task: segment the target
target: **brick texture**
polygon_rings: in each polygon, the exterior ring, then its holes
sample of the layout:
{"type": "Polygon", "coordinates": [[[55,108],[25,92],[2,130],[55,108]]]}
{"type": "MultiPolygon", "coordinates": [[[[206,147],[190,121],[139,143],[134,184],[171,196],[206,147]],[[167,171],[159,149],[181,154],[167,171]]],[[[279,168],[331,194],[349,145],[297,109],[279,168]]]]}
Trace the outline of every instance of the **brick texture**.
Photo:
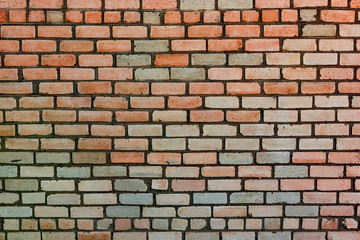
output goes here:
{"type": "Polygon", "coordinates": [[[360,166],[360,49],[359,0],[0,0],[0,240],[236,240],[291,240],[359,240],[360,166]]]}

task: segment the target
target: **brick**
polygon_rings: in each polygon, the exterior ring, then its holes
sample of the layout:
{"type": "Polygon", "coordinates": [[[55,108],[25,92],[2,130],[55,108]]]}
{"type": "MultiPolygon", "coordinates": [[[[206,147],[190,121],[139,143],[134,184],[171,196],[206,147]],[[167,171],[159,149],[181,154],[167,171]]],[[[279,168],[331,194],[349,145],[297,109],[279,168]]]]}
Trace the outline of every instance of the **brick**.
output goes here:
{"type": "Polygon", "coordinates": [[[259,37],[260,35],[260,27],[256,25],[228,25],[227,27],[226,25],[225,32],[227,37],[248,37],[246,38],[255,37],[259,37]]]}
{"type": "Polygon", "coordinates": [[[289,8],[290,6],[290,1],[288,0],[276,0],[271,2],[264,0],[257,0],[255,3],[255,7],[258,8],[289,8]]]}
{"type": "Polygon", "coordinates": [[[55,26],[57,27],[51,26],[39,26],[38,29],[38,37],[43,38],[70,38],[73,36],[72,31],[72,27],[70,26],[55,26]]]}
{"type": "Polygon", "coordinates": [[[302,35],[308,37],[325,37],[334,36],[336,32],[336,26],[334,25],[315,25],[307,24],[309,25],[305,25],[302,29],[302,35]]]}
{"type": "Polygon", "coordinates": [[[181,0],[180,3],[180,9],[183,10],[210,10],[215,8],[215,1],[213,0],[206,0],[198,2],[194,2],[189,0],[181,0]]]}
{"type": "Polygon", "coordinates": [[[250,39],[245,42],[245,50],[248,51],[256,52],[271,51],[279,51],[280,47],[279,46],[279,40],[277,39],[250,39]]]}
{"type": "Polygon", "coordinates": [[[33,26],[2,26],[1,30],[1,37],[6,38],[34,38],[35,36],[35,27],[33,26]]]}
{"type": "Polygon", "coordinates": [[[204,40],[172,40],[171,43],[171,47],[173,51],[205,51],[206,49],[206,41],[204,40]]]}

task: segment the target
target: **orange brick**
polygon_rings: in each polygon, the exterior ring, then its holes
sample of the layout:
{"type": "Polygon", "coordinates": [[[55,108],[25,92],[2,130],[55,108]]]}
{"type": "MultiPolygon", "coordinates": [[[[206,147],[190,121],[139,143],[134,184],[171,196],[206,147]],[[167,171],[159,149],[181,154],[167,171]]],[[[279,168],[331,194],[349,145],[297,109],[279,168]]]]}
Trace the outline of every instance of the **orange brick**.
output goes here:
{"type": "Polygon", "coordinates": [[[259,37],[260,35],[260,26],[256,25],[227,25],[225,29],[226,35],[228,37],[259,37]]]}
{"type": "Polygon", "coordinates": [[[177,24],[181,23],[181,13],[179,12],[173,12],[169,11],[165,13],[164,18],[164,22],[167,24],[177,24]]]}
{"type": "Polygon", "coordinates": [[[26,22],[26,11],[22,10],[10,10],[9,13],[9,21],[11,22],[22,23],[26,22]]]}
{"type": "Polygon", "coordinates": [[[202,105],[202,101],[200,97],[169,97],[168,100],[168,107],[170,108],[183,109],[181,108],[188,109],[197,108],[201,106],[202,105]]]}
{"type": "Polygon", "coordinates": [[[193,122],[220,122],[224,120],[224,114],[222,111],[216,110],[204,110],[200,111],[191,111],[190,114],[190,121],[193,122]]]}
{"type": "Polygon", "coordinates": [[[321,20],[325,22],[354,22],[355,20],[355,11],[341,10],[322,10],[321,13],[321,20]]]}
{"type": "Polygon", "coordinates": [[[139,163],[143,163],[145,162],[144,158],[144,153],[138,152],[115,152],[111,153],[111,162],[114,163],[130,163],[134,164],[139,163]]]}
{"type": "Polygon", "coordinates": [[[70,9],[74,8],[75,9],[79,8],[82,9],[100,9],[102,5],[102,4],[101,0],[89,0],[85,2],[86,1],[68,0],[67,1],[67,7],[70,9]]]}
{"type": "Polygon", "coordinates": [[[34,38],[35,36],[35,27],[33,26],[2,26],[1,31],[1,37],[4,38],[34,38]]]}
{"type": "Polygon", "coordinates": [[[189,90],[190,94],[195,95],[201,94],[212,95],[223,94],[224,92],[224,85],[221,83],[190,83],[189,88],[189,90]]]}
{"type": "Polygon", "coordinates": [[[68,40],[62,40],[60,44],[60,51],[65,52],[90,52],[94,49],[93,42],[91,41],[86,41],[68,40]]]}
{"type": "Polygon", "coordinates": [[[175,9],[177,6],[177,1],[175,0],[143,0],[143,6],[142,4],[143,9],[149,10],[154,9],[175,9]]]}
{"type": "Polygon", "coordinates": [[[73,36],[72,31],[72,27],[70,26],[39,26],[38,29],[38,37],[43,38],[70,38],[73,36]]]}
{"type": "Polygon", "coordinates": [[[184,12],[183,14],[183,18],[185,23],[196,23],[200,21],[200,13],[198,12],[184,12]]]}
{"type": "Polygon", "coordinates": [[[128,11],[124,13],[124,22],[127,23],[136,23],[140,22],[141,18],[141,16],[139,12],[136,12],[128,11]]]}
{"type": "Polygon", "coordinates": [[[37,66],[39,63],[38,56],[36,55],[6,55],[4,61],[4,65],[7,66],[37,66]]]}
{"type": "Polygon", "coordinates": [[[225,13],[224,11],[224,16],[223,18],[224,22],[228,22],[233,23],[242,21],[241,20],[241,16],[240,11],[226,11],[225,13]]]}
{"type": "Polygon", "coordinates": [[[265,22],[275,22],[279,21],[279,14],[278,10],[263,10],[262,13],[262,21],[265,22]]]}
{"type": "Polygon", "coordinates": [[[188,27],[188,35],[190,38],[194,38],[213,37],[220,37],[222,34],[222,28],[221,26],[213,25],[206,25],[202,26],[192,26],[188,27]]]}
{"type": "Polygon", "coordinates": [[[189,63],[189,56],[186,54],[159,54],[155,56],[155,60],[154,65],[157,66],[176,66],[180,67],[183,66],[187,66],[189,63]]]}
{"type": "Polygon", "coordinates": [[[119,11],[106,11],[104,14],[104,22],[107,23],[119,23],[121,20],[121,12],[119,11]]]}
{"type": "Polygon", "coordinates": [[[102,22],[101,16],[102,18],[102,12],[94,11],[88,11],[86,12],[85,13],[85,23],[91,23],[98,24],[102,22]]]}
{"type": "Polygon", "coordinates": [[[147,28],[144,26],[117,26],[113,27],[113,36],[116,38],[146,38],[147,36],[147,28]]]}
{"type": "Polygon", "coordinates": [[[89,150],[110,150],[111,148],[111,139],[89,138],[79,138],[78,143],[78,149],[89,150]]]}
{"type": "Polygon", "coordinates": [[[264,28],[264,36],[267,37],[293,37],[298,36],[298,26],[296,25],[265,25],[264,28]]]}
{"type": "Polygon", "coordinates": [[[55,55],[43,55],[41,59],[41,65],[44,66],[74,66],[76,63],[76,56],[71,54],[57,54],[55,55]]]}
{"type": "Polygon", "coordinates": [[[61,68],[60,71],[60,79],[63,80],[73,80],[71,81],[78,80],[93,80],[95,77],[95,73],[93,69],[77,68],[61,68]]]}
{"type": "Polygon", "coordinates": [[[133,111],[129,112],[116,112],[115,115],[116,121],[121,122],[145,122],[149,121],[149,116],[148,112],[136,111],[133,111]]]}
{"type": "Polygon", "coordinates": [[[255,5],[256,8],[289,8],[290,6],[290,0],[274,0],[270,1],[264,0],[256,0],[255,5]]]}
{"type": "Polygon", "coordinates": [[[133,94],[137,95],[140,94],[148,94],[149,92],[149,85],[148,83],[144,83],[126,82],[122,82],[120,83],[116,83],[115,86],[115,93],[118,94],[132,95],[133,94]]]}
{"type": "Polygon", "coordinates": [[[159,165],[177,165],[181,163],[181,154],[179,153],[149,153],[147,156],[147,162],[148,164],[159,165]]]}
{"type": "Polygon", "coordinates": [[[129,40],[103,40],[97,42],[97,51],[100,52],[129,52],[131,49],[131,41],[129,40]]]}
{"type": "Polygon", "coordinates": [[[233,39],[235,40],[226,39],[228,40],[208,40],[208,50],[211,51],[221,52],[226,51],[237,51],[242,48],[242,40],[238,39],[233,39]]]}
{"type": "Polygon", "coordinates": [[[75,23],[79,23],[83,21],[83,13],[79,11],[67,11],[66,13],[65,20],[68,22],[75,23]]]}
{"type": "Polygon", "coordinates": [[[226,114],[226,120],[230,122],[259,122],[260,120],[260,112],[258,111],[227,111],[226,114]]]}
{"type": "Polygon", "coordinates": [[[266,94],[284,94],[288,95],[290,94],[294,94],[298,93],[298,84],[296,83],[282,83],[266,82],[268,83],[264,83],[264,90],[266,94]]]}
{"type": "Polygon", "coordinates": [[[245,95],[252,94],[258,94],[261,92],[261,88],[259,84],[255,82],[251,82],[247,83],[227,83],[226,88],[228,96],[229,95],[234,95],[247,94],[245,95]]]}
{"type": "Polygon", "coordinates": [[[183,38],[185,34],[185,28],[182,26],[151,26],[151,30],[150,35],[151,38],[183,38]]]}

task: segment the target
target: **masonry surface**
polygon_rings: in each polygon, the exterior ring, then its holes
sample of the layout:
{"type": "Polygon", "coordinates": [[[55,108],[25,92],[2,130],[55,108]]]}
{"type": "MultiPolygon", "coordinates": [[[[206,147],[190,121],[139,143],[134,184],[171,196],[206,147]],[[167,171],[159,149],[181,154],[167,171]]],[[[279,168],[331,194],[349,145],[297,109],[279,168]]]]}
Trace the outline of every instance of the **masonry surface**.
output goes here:
{"type": "Polygon", "coordinates": [[[66,0],[0,0],[0,240],[256,240],[359,240],[360,166],[360,47],[360,0],[66,0]]]}

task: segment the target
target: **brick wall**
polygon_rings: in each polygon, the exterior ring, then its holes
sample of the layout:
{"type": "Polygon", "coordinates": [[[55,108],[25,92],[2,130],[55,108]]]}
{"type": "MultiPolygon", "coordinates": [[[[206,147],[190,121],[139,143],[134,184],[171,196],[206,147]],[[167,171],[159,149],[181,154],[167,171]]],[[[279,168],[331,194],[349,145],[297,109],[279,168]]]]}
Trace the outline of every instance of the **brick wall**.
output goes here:
{"type": "Polygon", "coordinates": [[[360,47],[359,0],[63,0],[0,0],[0,239],[17,240],[221,240],[313,240],[360,240],[358,229],[360,194],[360,87],[360,47]]]}

